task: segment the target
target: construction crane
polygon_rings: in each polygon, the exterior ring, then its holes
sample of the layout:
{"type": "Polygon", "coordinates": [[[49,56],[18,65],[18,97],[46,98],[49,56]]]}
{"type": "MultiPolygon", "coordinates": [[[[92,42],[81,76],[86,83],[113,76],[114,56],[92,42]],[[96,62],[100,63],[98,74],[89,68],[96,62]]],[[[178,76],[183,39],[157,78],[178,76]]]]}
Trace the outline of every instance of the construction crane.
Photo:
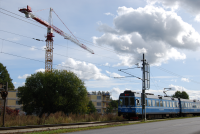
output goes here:
{"type": "MultiPolygon", "coordinates": [[[[69,40],[78,45],[84,49],[88,51],[93,54],[94,54],[93,50],[89,48],[83,44],[79,42],[73,34],[74,38],[68,34],[63,32],[63,31],[58,28],[52,24],[52,13],[53,9],[51,8],[50,7],[49,18],[49,22],[47,22],[41,19],[32,13],[31,7],[27,5],[27,8],[23,8],[19,10],[22,13],[24,13],[26,18],[31,18],[38,22],[46,27],[47,27],[46,45],[45,58],[45,71],[52,71],[53,59],[53,36],[54,38],[53,31],[54,31],[64,37],[64,39],[65,39],[69,40]]],[[[55,12],[54,13],[57,15],[55,12]]]]}

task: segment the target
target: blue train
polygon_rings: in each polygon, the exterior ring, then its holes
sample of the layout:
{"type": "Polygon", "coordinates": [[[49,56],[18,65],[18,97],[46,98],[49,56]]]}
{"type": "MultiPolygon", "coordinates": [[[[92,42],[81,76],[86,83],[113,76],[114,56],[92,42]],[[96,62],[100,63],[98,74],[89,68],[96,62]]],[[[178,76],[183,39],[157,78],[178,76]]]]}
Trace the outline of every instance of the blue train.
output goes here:
{"type": "MultiPolygon", "coordinates": [[[[181,116],[185,116],[188,114],[199,115],[200,113],[200,101],[183,99],[179,98],[167,97],[159,96],[155,96],[155,95],[150,93],[146,93],[146,103],[145,101],[146,107],[146,115],[147,119],[157,118],[172,117],[181,116]]],[[[136,119],[141,118],[142,114],[141,95],[141,94],[129,90],[125,90],[123,94],[122,92],[119,97],[118,112],[118,116],[124,115],[122,116],[126,119],[136,119]]]]}

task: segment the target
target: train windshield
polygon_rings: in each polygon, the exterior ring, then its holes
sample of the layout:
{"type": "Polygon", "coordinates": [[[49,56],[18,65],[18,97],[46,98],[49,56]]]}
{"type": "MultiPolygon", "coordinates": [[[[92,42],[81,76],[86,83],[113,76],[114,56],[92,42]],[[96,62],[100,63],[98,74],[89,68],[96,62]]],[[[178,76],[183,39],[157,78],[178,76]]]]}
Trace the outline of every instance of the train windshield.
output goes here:
{"type": "Polygon", "coordinates": [[[119,99],[119,105],[123,105],[123,98],[121,96],[119,99]]]}
{"type": "Polygon", "coordinates": [[[127,97],[125,97],[125,105],[128,106],[129,104],[129,98],[127,97]]]}
{"type": "Polygon", "coordinates": [[[130,97],[130,105],[133,106],[135,105],[134,97],[130,97]]]}

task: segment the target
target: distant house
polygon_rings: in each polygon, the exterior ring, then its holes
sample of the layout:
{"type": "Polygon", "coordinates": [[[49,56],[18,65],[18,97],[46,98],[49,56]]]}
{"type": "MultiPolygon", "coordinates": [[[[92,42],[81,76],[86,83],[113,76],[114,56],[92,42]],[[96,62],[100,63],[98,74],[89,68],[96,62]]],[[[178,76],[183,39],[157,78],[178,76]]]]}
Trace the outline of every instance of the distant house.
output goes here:
{"type": "MultiPolygon", "coordinates": [[[[6,102],[6,106],[12,109],[16,109],[21,111],[22,109],[21,110],[22,105],[20,103],[19,105],[18,91],[16,90],[14,91],[8,91],[8,95],[6,99],[7,99],[6,102]]],[[[3,107],[4,103],[4,99],[3,101],[2,97],[0,97],[0,106],[3,107]]]]}
{"type": "Polygon", "coordinates": [[[103,92],[97,91],[99,92],[94,91],[92,92],[88,92],[88,96],[91,101],[92,101],[94,105],[97,110],[97,112],[102,114],[106,113],[106,109],[108,105],[108,104],[110,101],[110,94],[111,96],[110,92],[106,92],[102,91],[103,92]]]}

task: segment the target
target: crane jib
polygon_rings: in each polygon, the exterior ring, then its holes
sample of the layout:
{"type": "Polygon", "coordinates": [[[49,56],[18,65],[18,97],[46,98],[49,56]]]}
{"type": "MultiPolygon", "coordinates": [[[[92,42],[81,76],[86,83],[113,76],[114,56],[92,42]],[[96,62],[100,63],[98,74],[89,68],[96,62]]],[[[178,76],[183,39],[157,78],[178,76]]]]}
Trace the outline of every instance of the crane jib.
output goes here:
{"type": "Polygon", "coordinates": [[[65,33],[61,30],[55,26],[54,25],[50,25],[48,22],[44,21],[33,14],[31,13],[32,11],[30,6],[27,6],[27,8],[23,8],[19,10],[22,14],[23,12],[27,18],[31,18],[34,19],[34,20],[48,28],[51,28],[57,33],[64,37],[64,38],[69,40],[73,42],[81,47],[86,50],[93,54],[94,54],[93,50],[90,49],[83,44],[81,44],[78,40],[73,38],[69,35],[65,33]]]}

